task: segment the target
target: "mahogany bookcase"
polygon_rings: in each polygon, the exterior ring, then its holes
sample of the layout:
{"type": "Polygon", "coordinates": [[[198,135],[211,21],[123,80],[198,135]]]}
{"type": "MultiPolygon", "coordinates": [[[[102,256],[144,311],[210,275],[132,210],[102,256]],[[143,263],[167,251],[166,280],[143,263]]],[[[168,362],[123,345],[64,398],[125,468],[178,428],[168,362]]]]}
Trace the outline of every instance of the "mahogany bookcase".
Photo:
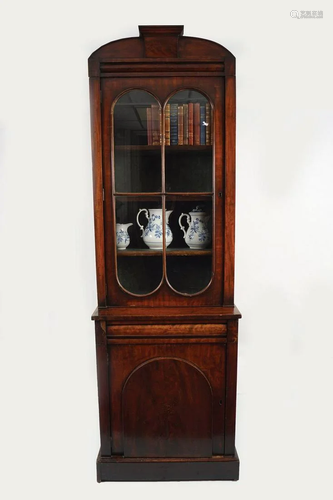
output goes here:
{"type": "Polygon", "coordinates": [[[215,42],[183,35],[183,26],[139,26],[139,36],[113,41],[99,48],[89,58],[95,235],[98,305],[92,317],[95,323],[101,446],[97,461],[97,481],[182,480],[238,480],[239,461],[235,447],[235,425],[238,321],[241,316],[234,304],[235,157],[235,58],[227,49],[215,42]],[[185,242],[178,220],[182,213],[186,232],[196,238],[197,246],[192,248],[185,242]],[[197,223],[192,210],[205,212],[207,225],[197,223]],[[147,238],[143,238],[136,217],[141,208],[147,209],[138,219],[147,238]],[[155,247],[146,246],[149,234],[153,237],[155,247]],[[126,240],[125,249],[119,246],[123,234],[126,240]],[[172,234],[172,243],[166,241],[169,230],[172,234]],[[122,234],[123,225],[130,226],[122,234]]]}

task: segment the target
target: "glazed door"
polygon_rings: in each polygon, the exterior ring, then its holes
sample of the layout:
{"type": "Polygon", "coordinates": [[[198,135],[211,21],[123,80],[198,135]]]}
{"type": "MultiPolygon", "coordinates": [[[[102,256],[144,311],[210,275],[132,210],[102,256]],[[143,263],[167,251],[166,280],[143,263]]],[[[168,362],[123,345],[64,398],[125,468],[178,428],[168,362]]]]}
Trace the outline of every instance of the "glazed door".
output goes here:
{"type": "MultiPolygon", "coordinates": [[[[112,453],[130,457],[207,457],[223,454],[224,450],[225,378],[225,341],[221,337],[189,339],[183,338],[136,339],[114,338],[109,340],[110,378],[110,403],[112,410],[111,426],[112,444],[112,453]]],[[[178,331],[182,334],[187,325],[181,325],[178,331]]],[[[157,330],[162,327],[149,327],[157,330]]]]}
{"type": "Polygon", "coordinates": [[[218,305],[222,303],[223,241],[222,237],[223,217],[222,203],[223,193],[223,150],[221,142],[214,139],[223,137],[223,80],[215,78],[201,78],[199,87],[197,80],[189,77],[177,77],[172,80],[163,78],[133,78],[117,80],[102,80],[103,96],[103,157],[105,201],[105,231],[108,301],[109,305],[218,305]]]}

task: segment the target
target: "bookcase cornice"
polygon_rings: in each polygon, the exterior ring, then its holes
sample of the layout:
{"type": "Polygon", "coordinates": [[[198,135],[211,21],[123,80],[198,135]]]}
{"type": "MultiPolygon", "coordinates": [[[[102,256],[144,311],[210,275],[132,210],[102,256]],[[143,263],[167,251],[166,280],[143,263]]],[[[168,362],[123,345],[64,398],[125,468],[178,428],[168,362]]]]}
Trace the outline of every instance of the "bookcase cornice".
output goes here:
{"type": "Polygon", "coordinates": [[[101,67],[106,64],[117,64],[120,60],[122,64],[137,62],[135,63],[144,62],[152,65],[152,72],[155,64],[163,61],[167,63],[173,62],[177,65],[183,62],[185,63],[189,61],[201,63],[206,62],[217,62],[224,63],[225,67],[225,75],[233,76],[235,73],[235,59],[232,53],[221,45],[213,41],[200,38],[183,36],[183,26],[139,26],[140,37],[136,37],[121,39],[107,43],[95,51],[89,58],[89,76],[94,77],[100,77],[103,72],[101,67]]]}

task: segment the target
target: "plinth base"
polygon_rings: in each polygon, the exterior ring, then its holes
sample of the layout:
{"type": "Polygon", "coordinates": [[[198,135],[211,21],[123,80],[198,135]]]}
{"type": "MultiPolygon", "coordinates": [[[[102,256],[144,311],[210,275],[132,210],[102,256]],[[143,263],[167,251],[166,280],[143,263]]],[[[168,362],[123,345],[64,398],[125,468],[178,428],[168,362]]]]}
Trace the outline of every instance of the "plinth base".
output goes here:
{"type": "Polygon", "coordinates": [[[217,456],[213,458],[179,459],[168,458],[164,459],[160,458],[126,458],[113,456],[111,457],[101,457],[99,453],[97,460],[97,478],[98,482],[112,481],[184,481],[207,480],[238,480],[239,476],[239,459],[236,451],[235,456],[217,456]]]}

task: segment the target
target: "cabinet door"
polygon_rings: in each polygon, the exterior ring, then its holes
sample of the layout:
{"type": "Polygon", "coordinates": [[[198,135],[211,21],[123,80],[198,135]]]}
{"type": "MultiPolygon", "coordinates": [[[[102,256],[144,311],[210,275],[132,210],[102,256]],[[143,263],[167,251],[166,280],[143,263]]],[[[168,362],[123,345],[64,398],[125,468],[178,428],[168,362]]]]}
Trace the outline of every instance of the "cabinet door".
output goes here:
{"type": "Polygon", "coordinates": [[[224,126],[224,83],[222,78],[210,77],[201,79],[200,83],[193,77],[179,76],[173,79],[157,77],[153,78],[103,79],[102,86],[103,171],[106,263],[108,304],[129,306],[162,305],[221,305],[223,298],[223,238],[223,151],[222,142],[224,126]]]}
{"type": "Polygon", "coordinates": [[[127,457],[209,457],[215,454],[224,454],[225,349],[224,339],[217,338],[173,339],[156,339],[110,339],[109,343],[112,452],[127,457]]]}

